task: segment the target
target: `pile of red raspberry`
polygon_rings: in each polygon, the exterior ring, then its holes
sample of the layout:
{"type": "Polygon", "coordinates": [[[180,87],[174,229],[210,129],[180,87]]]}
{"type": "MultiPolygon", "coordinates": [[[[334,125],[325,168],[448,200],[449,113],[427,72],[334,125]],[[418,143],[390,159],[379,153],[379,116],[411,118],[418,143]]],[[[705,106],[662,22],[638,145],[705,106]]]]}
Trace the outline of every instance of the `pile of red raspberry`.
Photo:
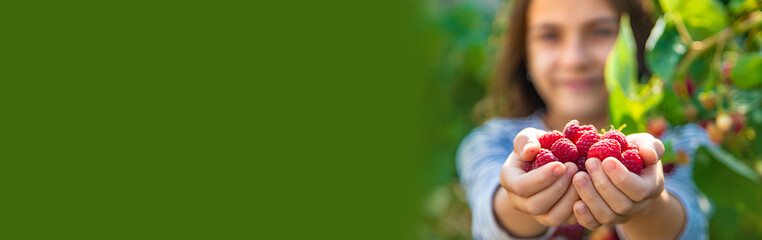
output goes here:
{"type": "Polygon", "coordinates": [[[527,172],[554,161],[564,162],[574,162],[580,171],[586,171],[584,162],[589,158],[596,158],[603,160],[608,157],[613,157],[619,160],[630,171],[639,175],[643,167],[643,163],[639,155],[638,147],[627,142],[625,136],[621,131],[613,129],[607,131],[603,134],[598,133],[595,127],[591,125],[580,126],[578,120],[571,120],[564,128],[563,133],[558,131],[552,131],[545,134],[538,139],[541,146],[540,150],[534,161],[525,162],[523,168],[527,172]]]}

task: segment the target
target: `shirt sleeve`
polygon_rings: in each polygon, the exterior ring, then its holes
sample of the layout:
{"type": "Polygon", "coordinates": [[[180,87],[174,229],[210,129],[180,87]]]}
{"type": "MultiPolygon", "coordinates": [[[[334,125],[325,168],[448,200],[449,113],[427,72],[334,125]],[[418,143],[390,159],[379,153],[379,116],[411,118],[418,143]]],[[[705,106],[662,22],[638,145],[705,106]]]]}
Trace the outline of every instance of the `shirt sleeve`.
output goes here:
{"type": "Polygon", "coordinates": [[[697,149],[702,145],[708,145],[712,144],[704,130],[694,123],[676,128],[666,134],[663,140],[673,142],[673,149],[676,151],[685,151],[691,160],[688,165],[677,167],[674,172],[665,177],[665,186],[666,190],[680,200],[686,212],[686,221],[683,230],[678,239],[708,239],[708,216],[710,209],[707,199],[697,188],[693,180],[692,171],[693,157],[697,149]]]}
{"type": "MultiPolygon", "coordinates": [[[[710,209],[708,201],[704,195],[697,189],[693,180],[692,173],[692,161],[687,165],[681,166],[677,166],[672,173],[665,175],[665,189],[680,201],[685,210],[686,220],[683,230],[679,235],[677,239],[699,239],[703,240],[708,238],[708,220],[710,209]]],[[[688,159],[692,159],[699,146],[712,144],[705,131],[695,124],[689,124],[684,126],[676,127],[667,132],[662,139],[663,142],[672,141],[674,151],[685,151],[688,155],[688,159]]],[[[617,226],[621,239],[625,239],[621,232],[621,228],[617,226]]]]}
{"type": "Polygon", "coordinates": [[[550,228],[542,235],[536,238],[516,238],[509,235],[499,224],[493,211],[493,199],[495,191],[500,187],[499,176],[503,164],[512,150],[512,140],[516,133],[501,134],[488,130],[486,126],[482,126],[471,132],[462,142],[458,150],[456,160],[461,183],[465,189],[472,215],[472,234],[475,239],[548,239],[556,228],[550,228]]]}

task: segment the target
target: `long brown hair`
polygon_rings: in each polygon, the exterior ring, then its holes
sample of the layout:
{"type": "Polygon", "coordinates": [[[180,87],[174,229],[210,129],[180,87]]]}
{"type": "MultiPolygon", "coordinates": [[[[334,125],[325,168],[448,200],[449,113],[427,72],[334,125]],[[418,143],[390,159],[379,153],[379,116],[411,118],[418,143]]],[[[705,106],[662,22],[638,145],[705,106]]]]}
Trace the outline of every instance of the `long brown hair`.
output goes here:
{"type": "MultiPolygon", "coordinates": [[[[491,87],[484,98],[476,106],[474,110],[474,116],[477,121],[481,122],[493,117],[515,118],[527,116],[539,109],[545,107],[545,103],[539,96],[532,83],[528,81],[525,46],[526,46],[525,38],[527,23],[526,15],[530,0],[515,0],[511,8],[508,23],[504,35],[500,53],[492,80],[491,87]]],[[[637,45],[638,54],[639,76],[648,74],[643,57],[646,41],[653,26],[653,21],[646,9],[651,9],[648,3],[635,0],[609,0],[612,5],[620,15],[626,13],[630,16],[633,31],[637,45]]]]}

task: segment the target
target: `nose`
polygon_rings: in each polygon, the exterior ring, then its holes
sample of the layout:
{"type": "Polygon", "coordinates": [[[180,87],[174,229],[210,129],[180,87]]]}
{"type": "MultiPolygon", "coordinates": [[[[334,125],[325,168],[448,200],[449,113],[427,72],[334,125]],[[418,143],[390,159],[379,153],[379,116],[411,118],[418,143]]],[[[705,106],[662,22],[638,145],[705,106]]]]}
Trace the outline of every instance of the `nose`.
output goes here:
{"type": "Polygon", "coordinates": [[[559,60],[560,67],[569,70],[579,70],[583,69],[589,65],[591,60],[590,55],[588,51],[588,47],[585,41],[584,41],[580,35],[569,38],[568,39],[563,46],[562,54],[559,60]]]}

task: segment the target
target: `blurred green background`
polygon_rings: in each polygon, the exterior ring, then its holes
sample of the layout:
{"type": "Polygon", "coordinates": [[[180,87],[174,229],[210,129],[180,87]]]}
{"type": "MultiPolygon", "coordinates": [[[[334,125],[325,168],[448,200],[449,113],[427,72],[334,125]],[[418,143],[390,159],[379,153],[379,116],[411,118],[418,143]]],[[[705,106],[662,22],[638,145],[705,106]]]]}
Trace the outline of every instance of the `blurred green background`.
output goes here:
{"type": "Polygon", "coordinates": [[[479,0],[477,1],[427,1],[424,8],[426,20],[429,25],[433,63],[428,86],[432,113],[429,122],[433,130],[429,149],[432,149],[431,157],[426,159],[428,168],[426,185],[429,190],[422,205],[424,220],[418,230],[419,237],[423,239],[471,239],[470,231],[471,219],[464,192],[459,184],[455,167],[455,153],[460,142],[477,124],[472,114],[473,107],[484,96],[500,45],[500,41],[507,22],[507,15],[510,5],[505,0],[479,0]]]}
{"type": "MultiPolygon", "coordinates": [[[[647,131],[657,136],[671,126],[694,123],[704,127],[715,145],[701,146],[694,159],[686,159],[685,153],[672,151],[668,142],[668,152],[663,159],[664,164],[684,164],[694,160],[694,178],[700,190],[706,194],[714,209],[710,225],[710,236],[715,239],[762,238],[762,138],[757,136],[762,131],[762,2],[755,0],[653,0],[644,2],[652,11],[656,25],[649,38],[645,60],[653,75],[648,79],[616,75],[627,70],[625,64],[607,63],[607,84],[633,84],[633,91],[627,92],[612,87],[611,106],[634,106],[625,111],[613,112],[611,118],[614,125],[628,124],[629,133],[647,131]]],[[[455,153],[460,142],[478,124],[471,113],[487,89],[508,17],[511,0],[429,1],[424,6],[426,22],[432,30],[429,37],[434,64],[431,69],[428,87],[433,115],[429,121],[433,130],[430,143],[432,151],[427,161],[426,199],[423,203],[423,220],[418,228],[418,237],[425,239],[470,239],[470,215],[464,193],[458,182],[455,166],[455,153]]],[[[624,51],[612,52],[632,58],[635,54],[624,51]]]]}

